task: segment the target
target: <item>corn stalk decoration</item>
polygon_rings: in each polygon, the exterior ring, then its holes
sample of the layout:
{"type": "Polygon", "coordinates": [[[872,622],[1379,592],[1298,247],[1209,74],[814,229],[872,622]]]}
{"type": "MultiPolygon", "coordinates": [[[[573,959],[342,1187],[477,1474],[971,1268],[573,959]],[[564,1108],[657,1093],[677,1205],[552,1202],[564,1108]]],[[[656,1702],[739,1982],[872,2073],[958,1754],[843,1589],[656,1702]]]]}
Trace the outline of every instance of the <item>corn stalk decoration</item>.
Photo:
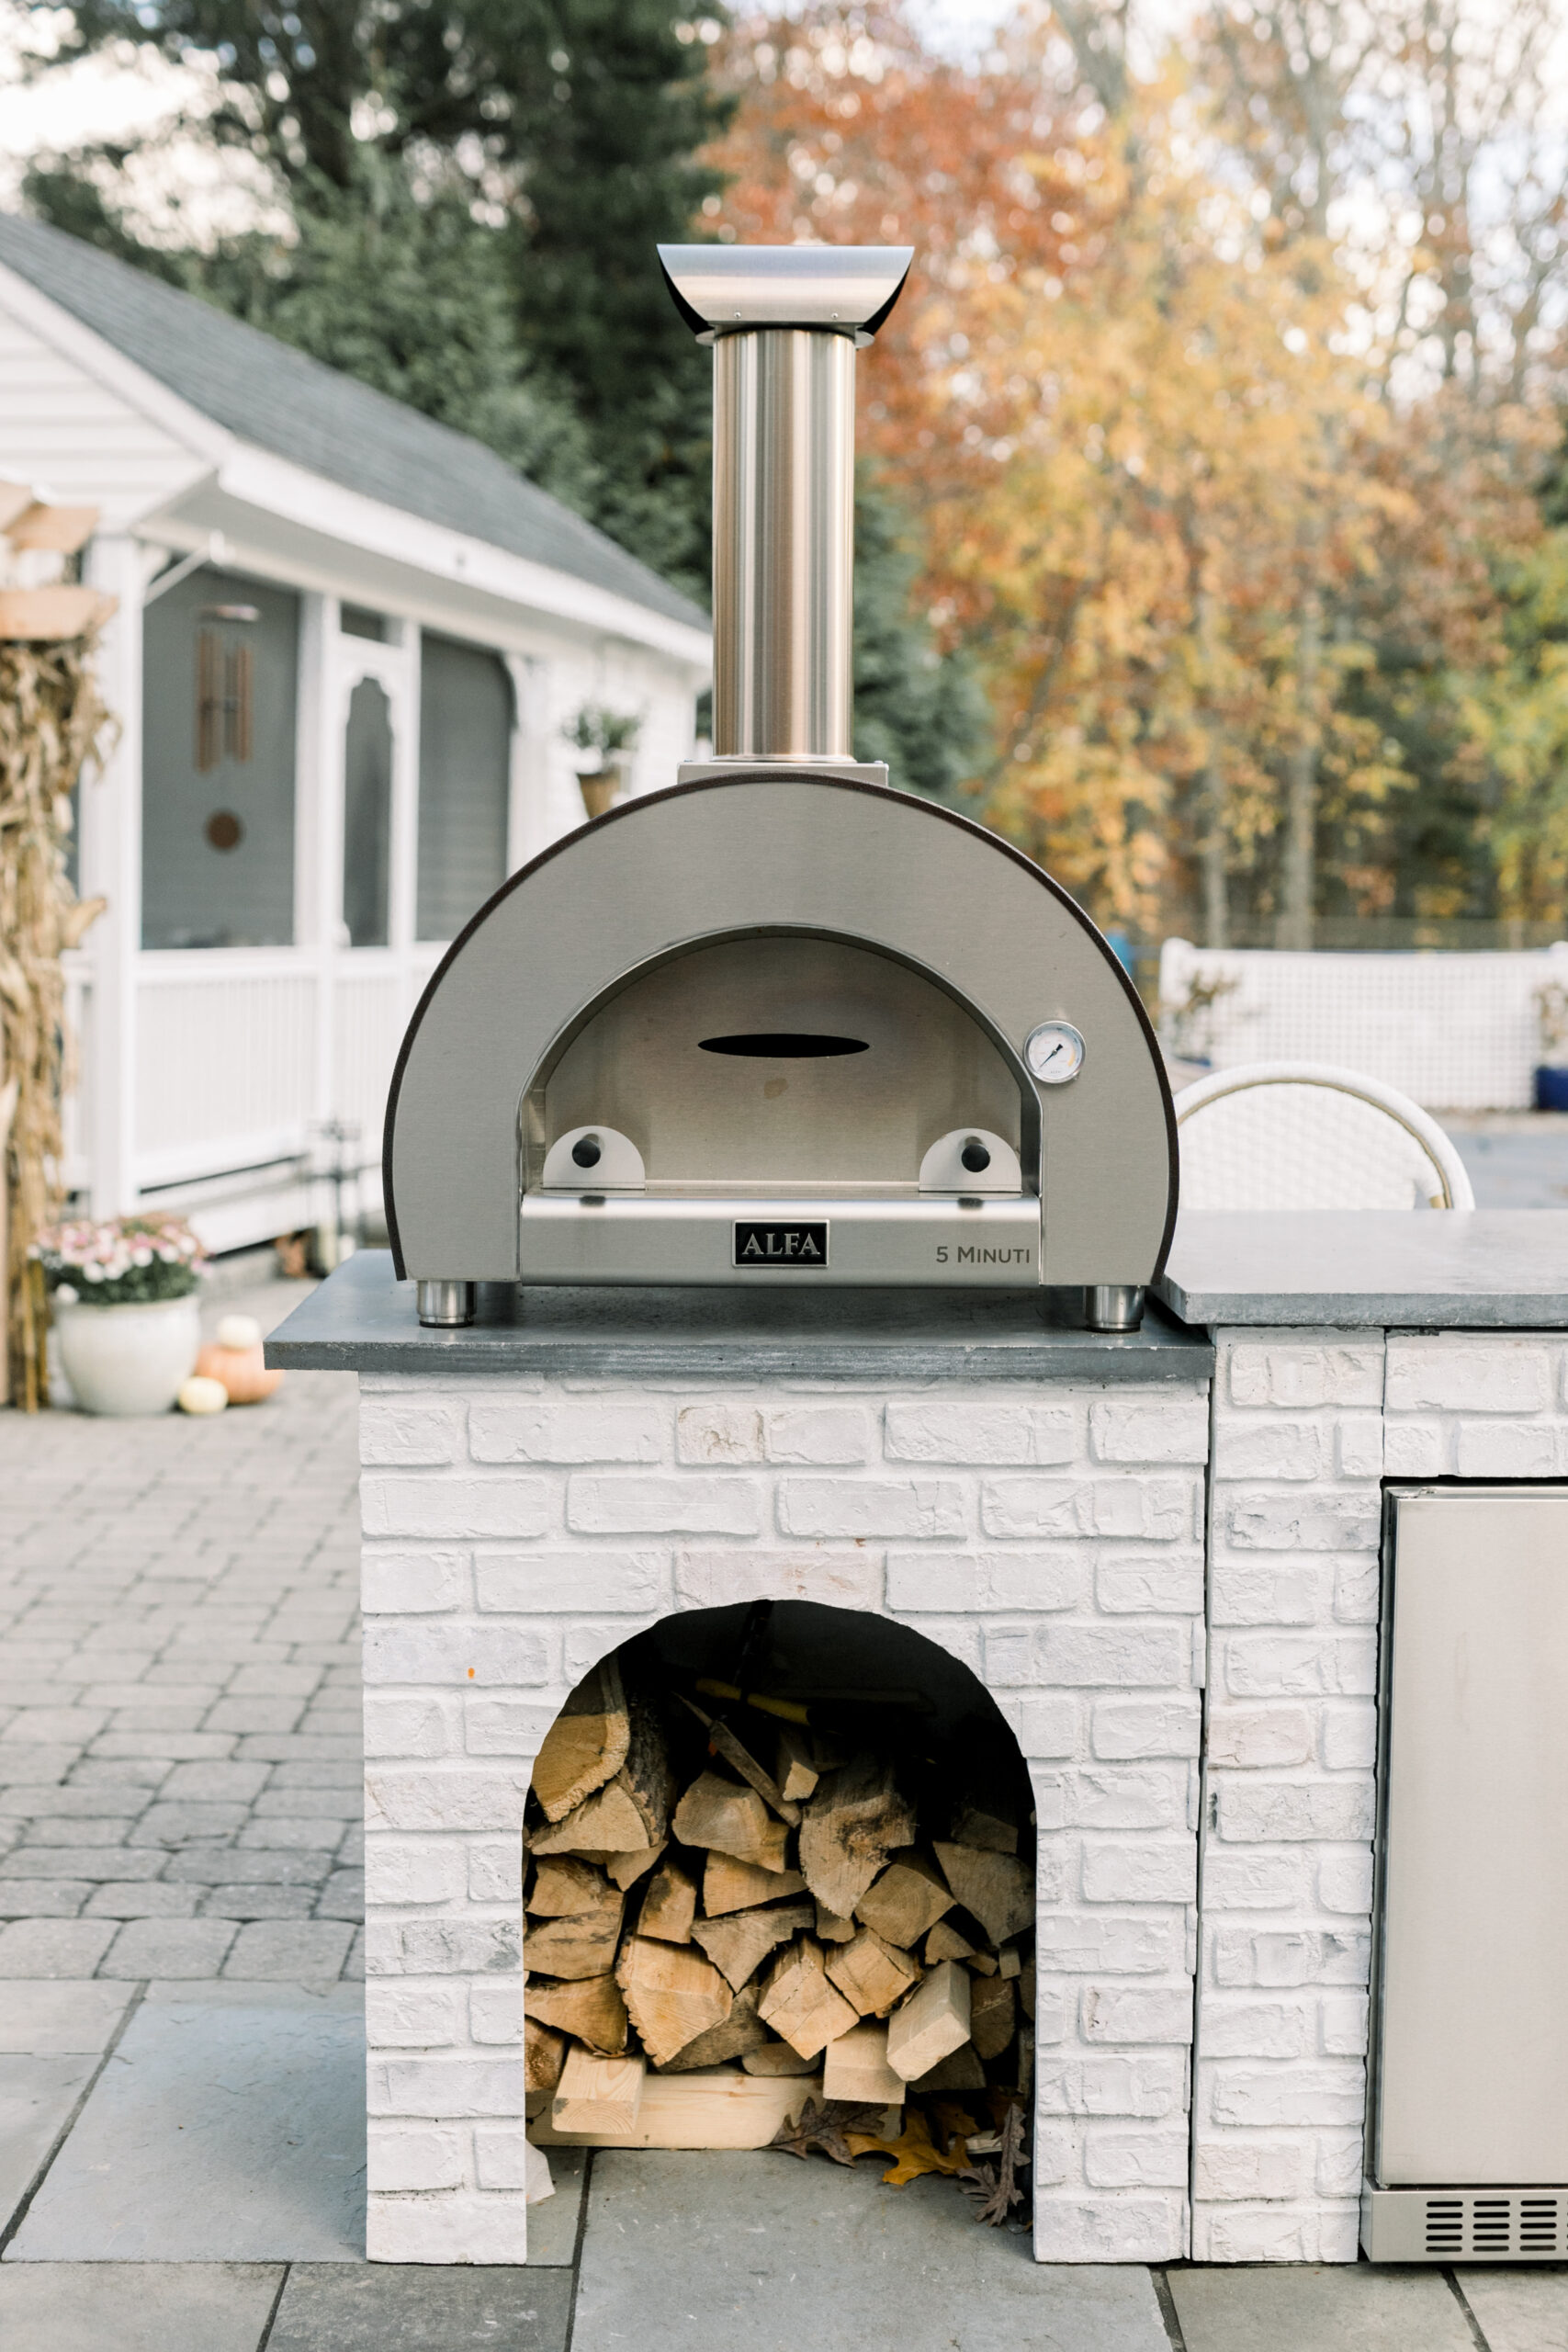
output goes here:
{"type": "Polygon", "coordinates": [[[36,1235],[57,1217],[62,1204],[62,1102],[74,1077],[73,1044],[65,1022],[63,953],[77,945],[106,901],[78,899],[67,876],[72,788],[85,774],[100,766],[113,741],[114,723],[97,690],[94,664],[96,635],[59,641],[0,641],[0,1131],[7,1095],[13,1100],[9,1133],[3,1145],[6,1195],[5,1333],[13,1400],[30,1412],[47,1399],[44,1290],[28,1253],[36,1235]]]}

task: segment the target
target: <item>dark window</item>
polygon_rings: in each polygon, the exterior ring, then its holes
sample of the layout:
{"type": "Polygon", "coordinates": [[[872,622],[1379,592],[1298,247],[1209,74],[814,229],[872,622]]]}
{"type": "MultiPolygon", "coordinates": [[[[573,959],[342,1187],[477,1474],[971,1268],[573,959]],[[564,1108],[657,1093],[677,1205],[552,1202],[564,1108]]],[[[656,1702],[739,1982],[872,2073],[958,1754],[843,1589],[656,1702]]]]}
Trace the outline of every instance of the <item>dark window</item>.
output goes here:
{"type": "Polygon", "coordinates": [[[389,626],[386,616],[369,609],[344,603],[340,608],[340,630],[344,634],[378,642],[389,642],[389,626]]]}
{"type": "Polygon", "coordinates": [[[378,681],[365,677],[352,690],[345,738],[344,849],[344,918],[353,947],[385,946],[389,939],[392,751],[393,741],[389,697],[378,681]]]}
{"type": "Polygon", "coordinates": [[[506,876],[511,736],[514,718],[512,683],[504,663],[491,652],[426,633],[422,641],[417,910],[417,937],[422,940],[451,940],[506,876]]]}
{"type": "Polygon", "coordinates": [[[146,608],[143,623],[142,944],[150,949],[288,944],[294,934],[296,690],[299,606],[294,593],[203,566],[146,608]]]}

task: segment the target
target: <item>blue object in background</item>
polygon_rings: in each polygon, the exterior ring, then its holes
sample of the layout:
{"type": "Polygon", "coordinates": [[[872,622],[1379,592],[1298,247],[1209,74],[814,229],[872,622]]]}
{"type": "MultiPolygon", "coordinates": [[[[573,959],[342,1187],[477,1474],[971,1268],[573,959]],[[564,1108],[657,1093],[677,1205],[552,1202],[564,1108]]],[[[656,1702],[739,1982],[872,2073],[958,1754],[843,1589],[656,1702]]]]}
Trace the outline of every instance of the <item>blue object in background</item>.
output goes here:
{"type": "MultiPolygon", "coordinates": [[[[1109,930],[1102,935],[1131,980],[1135,978],[1134,950],[1126,933],[1120,930],[1109,930]]],[[[1568,1080],[1568,1071],[1562,1074],[1568,1080]]]]}
{"type": "Polygon", "coordinates": [[[1568,1111],[1568,1068],[1551,1066],[1538,1066],[1534,1072],[1534,1108],[1543,1111],[1568,1111]]]}

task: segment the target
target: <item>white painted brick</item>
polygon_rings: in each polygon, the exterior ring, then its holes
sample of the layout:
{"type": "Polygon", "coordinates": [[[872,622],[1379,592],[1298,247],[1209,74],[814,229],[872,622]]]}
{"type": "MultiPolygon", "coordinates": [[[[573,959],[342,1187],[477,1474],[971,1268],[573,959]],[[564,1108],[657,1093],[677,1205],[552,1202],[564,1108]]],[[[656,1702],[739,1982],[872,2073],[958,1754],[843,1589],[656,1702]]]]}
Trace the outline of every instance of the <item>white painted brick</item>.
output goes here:
{"type": "Polygon", "coordinates": [[[1079,2177],[1076,2130],[1069,2128],[1047,2128],[1036,2123],[1031,2141],[1032,2164],[1030,2178],[1034,2188],[1058,2186],[1072,2177],[1076,2179],[1079,2177]]]}
{"type": "Polygon", "coordinates": [[[522,2043],[525,2031],[521,1975],[510,1975],[504,1978],[475,1981],[468,1988],[469,2035],[473,2044],[483,2046],[522,2043]]]}
{"type": "Polygon", "coordinates": [[[1551,1344],[1536,1338],[1454,1338],[1436,1340],[1392,1339],[1388,1348],[1387,1406],[1390,1412],[1429,1411],[1507,1415],[1537,1411],[1550,1404],[1552,1389],[1551,1344]]]}
{"type": "Polygon", "coordinates": [[[1071,1853],[1067,1840],[1058,1835],[1043,1834],[1058,1826],[1055,1816],[1043,1817],[1042,1833],[1037,1839],[1035,1892],[1037,1904],[1055,1905],[1062,1901],[1066,1893],[1071,1853]]]}
{"type": "Polygon", "coordinates": [[[442,1757],[460,1745],[455,1702],[430,1697],[367,1693],[364,1704],[365,1752],[367,1758],[399,1758],[422,1760],[442,1757]]]}
{"type": "Polygon", "coordinates": [[[1368,2051],[1369,1998],[1362,1995],[1337,1995],[1323,1998],[1320,2009],[1320,2046],[1324,2054],[1364,2060],[1368,2051]]]}
{"type": "Polygon", "coordinates": [[[487,1974],[515,1976],[523,1962],[523,1939],[517,1917],[498,1919],[463,1918],[448,1916],[402,1922],[399,1932],[405,1973],[467,1977],[487,1974]]]}
{"type": "Polygon", "coordinates": [[[1317,1636],[1269,1634],[1229,1635],[1224,1646],[1226,1688],[1236,1697],[1347,1694],[1361,1695],[1376,1691],[1376,1636],[1348,1634],[1317,1636]]]}
{"type": "Polygon", "coordinates": [[[1201,1616],[1204,1607],[1204,1574],[1201,1552],[1165,1549],[1142,1555],[1118,1555],[1102,1559],[1095,1573],[1095,1596],[1100,1609],[1110,1614],[1162,1614],[1201,1616]]]}
{"type": "Polygon", "coordinates": [[[1083,1990],[1078,2010],[1083,2039],[1089,2045],[1147,2043],[1186,2045],[1190,2040],[1192,2022],[1192,1996],[1190,1985],[1155,1986],[1111,1982],[1088,1985],[1083,1990]]]}
{"type": "Polygon", "coordinates": [[[1310,1984],[1366,1984],[1371,1943],[1365,1932],[1288,1928],[1270,1932],[1223,1927],[1213,1933],[1213,1980],[1221,1986],[1281,1988],[1310,1984]]]}
{"type": "Polygon", "coordinates": [[[525,1700],[507,1695],[484,1696],[475,1691],[466,1699],[464,1710],[464,1744],[468,1755],[525,1758],[531,1765],[559,1707],[558,1702],[535,1699],[525,1700]]]}
{"type": "Polygon", "coordinates": [[[1259,1490],[1238,1495],[1226,1505],[1224,1522],[1229,1542],[1240,1550],[1339,1552],[1376,1549],[1380,1535],[1381,1497],[1374,1491],[1342,1492],[1319,1487],[1309,1493],[1273,1494],[1259,1490]]]}
{"type": "Polygon", "coordinates": [[[1398,1421],[1391,1419],[1384,1426],[1384,1466],[1387,1476],[1417,1478],[1435,1477],[1442,1474],[1445,1462],[1445,1430],[1440,1422],[1429,1420],[1398,1421]]]}
{"type": "Polygon", "coordinates": [[[1071,2006],[1066,1987],[1043,1982],[1037,1986],[1034,2025],[1037,2044],[1054,2046],[1066,2040],[1071,2022],[1071,2006]]]}
{"type": "Polygon", "coordinates": [[[1029,1623],[1002,1623],[987,1622],[983,1625],[984,1679],[992,1690],[1013,1688],[1046,1679],[1036,1628],[1029,1623]]]}
{"type": "Polygon", "coordinates": [[[526,2245],[526,2207],[522,2194],[499,2196],[460,2192],[444,2196],[372,2196],[368,2201],[367,2222],[367,2256],[371,2262],[440,2265],[475,2264],[515,2266],[524,2263],[526,2245]]]}
{"type": "Polygon", "coordinates": [[[442,1539],[531,1537],[542,1533],[550,1521],[550,1490],[545,1479],[452,1475],[437,1478],[412,1472],[402,1475],[381,1473],[361,1478],[361,1499],[364,1532],[367,1538],[408,1536],[442,1539]]]}
{"type": "Polygon", "coordinates": [[[864,1408],[821,1405],[769,1410],[764,1419],[764,1442],[767,1460],[774,1464],[856,1464],[865,1462],[870,1449],[870,1434],[864,1408]]]}
{"type": "Polygon", "coordinates": [[[427,1984],[388,1977],[367,1979],[366,1989],[366,2025],[367,2044],[372,2051],[402,2048],[447,2048],[466,2041],[466,2005],[461,1987],[449,1983],[427,1984]]]}
{"type": "Polygon", "coordinates": [[[1193,2260],[1205,2264],[1280,2264],[1311,2262],[1318,2257],[1320,2229],[1318,2214],[1312,2208],[1238,2205],[1206,2212],[1194,2211],[1193,2260]]]}
{"type": "Polygon", "coordinates": [[[359,1416],[360,1461],[364,1465],[446,1465],[461,1460],[464,1453],[462,1411],[457,1403],[406,1396],[393,1399],[362,1396],[359,1416]]]}
{"type": "Polygon", "coordinates": [[[1223,1414],[1216,1425],[1213,1467],[1219,1478],[1296,1481],[1320,1478],[1325,1469],[1325,1432],[1320,1424],[1310,1420],[1272,1418],[1236,1421],[1223,1414]]]}
{"type": "MultiPolygon", "coordinates": [[[[1040,1762],[1032,1762],[1029,1769],[1040,1836],[1039,1855],[1043,1855],[1049,1849],[1043,1833],[1059,1831],[1065,1827],[1066,1815],[1064,1776],[1059,1770],[1049,1770],[1040,1762]]],[[[1037,1872],[1043,1873],[1044,1862],[1037,1858],[1037,1872]]]]}
{"type": "Polygon", "coordinates": [[[1380,1562],[1373,1557],[1360,1561],[1339,1563],[1335,1571],[1333,1614],[1337,1623],[1375,1624],[1380,1617],[1381,1600],[1380,1562]]]}
{"type": "Polygon", "coordinates": [[[1564,1462],[1563,1430],[1552,1422],[1480,1421],[1461,1419],[1452,1431],[1453,1466],[1458,1476],[1474,1478],[1551,1477],[1561,1471],[1564,1462]]]}
{"type": "Polygon", "coordinates": [[[469,1555],[464,1550],[434,1549],[403,1552],[384,1552],[366,1547],[361,1561],[362,1602],[366,1612],[432,1613],[464,1610],[469,1606],[471,1594],[469,1555]]]}
{"type": "Polygon", "coordinates": [[[1034,1405],[1026,1399],[988,1394],[981,1401],[936,1398],[889,1401],[884,1412],[884,1453],[889,1461],[984,1465],[1063,1464],[1073,1461],[1076,1441],[1072,1410],[1034,1405]]]}
{"type": "Polygon", "coordinates": [[[485,1769],[468,1764],[427,1770],[413,1767],[378,1766],[366,1772],[367,1827],[384,1826],[413,1832],[501,1831],[521,1826],[529,1775],[526,1769],[499,1763],[485,1769]]]}
{"type": "Polygon", "coordinates": [[[518,1838],[471,1841],[468,1848],[468,1893],[470,1902],[490,1905],[522,1905],[522,1839],[518,1838]]]}
{"type": "Polygon", "coordinates": [[[478,1403],[468,1408],[468,1448],[473,1461],[485,1464],[652,1464],[666,1458],[669,1445],[669,1408],[651,1402],[615,1399],[563,1401],[539,1398],[478,1403]]]}
{"type": "Polygon", "coordinates": [[[437,2118],[523,2117],[525,2110],[525,2063],[520,2055],[472,2057],[372,2057],[367,2067],[368,2107],[370,2114],[437,2118]]]}
{"type": "Polygon", "coordinates": [[[1323,1708],[1320,1730],[1320,1751],[1323,1764],[1331,1770],[1368,1770],[1375,1764],[1377,1750],[1377,1717],[1374,1704],[1370,1701],[1338,1702],[1323,1708]]]}
{"type": "Polygon", "coordinates": [[[567,1521],[574,1532],[592,1534],[689,1532],[755,1535],[762,1525],[763,1493],[760,1482],[748,1478],[670,1473],[638,1476],[574,1473],[568,1484],[567,1521]]]}
{"type": "Polygon", "coordinates": [[[1035,1679],[1072,1687],[1100,1685],[1114,1689],[1180,1685],[1187,1680],[1190,1657],[1183,1628],[1174,1625],[1136,1626],[1126,1622],[1100,1626],[1044,1626],[1037,1635],[1043,1670],[1035,1679]]]}
{"type": "Polygon", "coordinates": [[[477,2176],[479,2188],[489,2190],[525,2190],[528,2142],[524,2124],[513,2122],[480,2122],[474,2127],[473,2136],[477,2176]]]}
{"type": "Polygon", "coordinates": [[[1290,2199],[1302,2194],[1306,2178],[1308,2149],[1300,2142],[1266,2142],[1250,2137],[1240,2140],[1207,2140],[1197,2151],[1194,2176],[1195,2194],[1201,2200],[1290,2199]]]}
{"type": "Polygon", "coordinates": [[[749,1544],[745,1549],[694,1549],[677,1552],[674,1568],[675,1589],[683,1605],[709,1607],[762,1599],[814,1600],[833,1607],[880,1610],[885,1588],[882,1551],[865,1546],[802,1542],[790,1547],[749,1544]]]}
{"type": "Polygon", "coordinates": [[[1197,1692],[1177,1692],[1156,1699],[1102,1698],[1094,1702],[1091,1741],[1093,1755],[1104,1760],[1131,1760],[1165,1756],[1186,1757],[1197,1754],[1201,1721],[1201,1703],[1197,1692]]]}
{"type": "Polygon", "coordinates": [[[1207,1916],[1218,1921],[1227,1911],[1300,1909],[1307,1903],[1310,1887],[1310,1856],[1244,1848],[1225,1848],[1211,1841],[1204,1851],[1201,1869],[1203,1904],[1207,1916]]]}
{"type": "Polygon", "coordinates": [[[1345,2126],[1359,2120],[1365,2095],[1363,2069],[1357,2064],[1307,2065],[1296,2064],[1259,2072],[1238,2067],[1215,2070],[1209,2081],[1209,2110],[1216,2121],[1251,2129],[1299,2125],[1345,2126]]]}
{"type": "Polygon", "coordinates": [[[542,1685],[556,1678],[556,1626],[547,1621],[544,1630],[525,1630],[491,1622],[434,1623],[419,1620],[379,1619],[367,1622],[364,1635],[364,1672],[367,1684],[470,1684],[513,1688],[542,1685]]]}
{"type": "Polygon", "coordinates": [[[897,1619],[968,1668],[978,1679],[985,1679],[985,1629],[982,1622],[965,1618],[912,1615],[897,1619]]]}
{"type": "Polygon", "coordinates": [[[1115,2131],[1091,2134],[1085,2145],[1085,2178],[1090,2188],[1186,2187],[1189,2161],[1189,2135],[1184,2125],[1156,2131],[1115,2131]]]}
{"type": "Polygon", "coordinates": [[[1317,2007],[1309,1997],[1290,2001],[1261,2002],[1216,1998],[1205,2005],[1201,2054],[1204,2061],[1238,2058],[1286,2060],[1317,2053],[1317,2007]]]}
{"type": "Polygon", "coordinates": [[[1179,2052],[1104,2051],[1061,2058],[1053,2053],[1036,2058],[1037,2103],[1041,2114],[1161,2118],[1181,2110],[1185,2097],[1185,2064],[1179,2052]]]}
{"type": "Polygon", "coordinates": [[[760,1464],[763,1458],[762,1414],[758,1407],[727,1400],[712,1399],[682,1408],[676,1417],[677,1455],[683,1464],[760,1464]]]}
{"type": "MultiPolygon", "coordinates": [[[[563,1640],[563,1671],[568,1683],[574,1688],[601,1659],[633,1637],[636,1633],[644,1629],[643,1622],[632,1616],[602,1620],[583,1618],[567,1620],[563,1640]]],[[[651,1614],[647,1623],[655,1622],[651,1614]]]]}
{"type": "Polygon", "coordinates": [[[1084,1549],[1068,1544],[1053,1549],[1021,1548],[1015,1551],[948,1552],[944,1551],[890,1552],[887,1556],[888,1606],[897,1609],[963,1609],[1054,1612],[1081,1604],[1088,1593],[1090,1564],[1084,1549]]]}
{"type": "Polygon", "coordinates": [[[1043,2263],[1155,2264],[1183,2258],[1187,2249],[1185,2199],[1176,2191],[1165,2195],[1101,2193],[1092,2199],[1055,2197],[1036,2200],[1033,2245],[1036,2261],[1043,2263]]]}
{"type": "Polygon", "coordinates": [[[1331,1405],[1381,1407],[1383,1389],[1383,1342],[1363,1339],[1327,1343],[1315,1340],[1307,1341],[1293,1337],[1229,1342],[1229,1384],[1230,1400],[1240,1408],[1274,1406],[1287,1409],[1331,1405]]]}
{"type": "Polygon", "coordinates": [[[885,1538],[952,1537],[965,1532],[964,1489],[958,1482],[935,1478],[897,1480],[786,1477],[780,1480],[777,1492],[777,1524],[784,1534],[799,1536],[885,1538]]]}
{"type": "Polygon", "coordinates": [[[1340,1417],[1335,1431],[1335,1464],[1339,1476],[1351,1479],[1378,1479],[1383,1473],[1383,1424],[1381,1415],[1347,1415],[1340,1417]]]}
{"type": "Polygon", "coordinates": [[[1040,1971],[1100,1975],[1172,1975],[1182,1970],[1183,1939],[1179,1919],[1158,1916],[1117,1916],[1100,1913],[1067,1914],[1042,1909],[1037,1918],[1037,1950],[1040,1971]]]}
{"type": "Polygon", "coordinates": [[[1134,1464],[1204,1464],[1209,1452],[1209,1408],[1206,1396],[1186,1400],[1160,1398],[1107,1398],[1091,1405],[1089,1416],[1090,1448],[1093,1458],[1100,1463],[1134,1464]]]}
{"type": "Polygon", "coordinates": [[[1232,1766],[1248,1769],[1290,1767],[1305,1763],[1314,1752],[1313,1715],[1305,1706],[1236,1706],[1221,1700],[1212,1703],[1206,1737],[1210,1766],[1232,1766]]]}
{"type": "Polygon", "coordinates": [[[484,1611],[530,1613],[559,1609],[566,1595],[573,1608],[600,1612],[644,1613],[669,1604],[669,1554],[659,1549],[597,1550],[583,1546],[571,1548],[479,1554],[473,1564],[478,1607],[484,1611]]]}
{"type": "Polygon", "coordinates": [[[1011,1725],[1024,1758],[1066,1758],[1078,1754],[1082,1733],[1078,1701],[1069,1696],[1055,1694],[1037,1698],[1009,1699],[1002,1702],[1002,1712],[1011,1725]]]}
{"type": "Polygon", "coordinates": [[[1214,1626],[1310,1626],[1317,1623],[1328,1613],[1334,1572],[1331,1565],[1319,1559],[1243,1558],[1215,1560],[1210,1580],[1210,1619],[1214,1626]]]}
{"type": "Polygon", "coordinates": [[[368,1838],[366,1849],[366,1896],[371,1904],[389,1905],[438,1904],[461,1899],[466,1888],[466,1858],[464,1847],[457,1839],[437,1838],[416,1839],[382,1834],[368,1838]]]}
{"type": "Polygon", "coordinates": [[[1124,1476],[1119,1477],[1073,1480],[1020,1477],[986,1480],[981,1492],[981,1523],[987,1534],[999,1538],[1041,1539],[1084,1534],[1167,1542],[1179,1541],[1193,1533],[1195,1487],[1180,1478],[1153,1479],[1124,1476]]]}
{"type": "Polygon", "coordinates": [[[1341,2132],[1320,2131],[1315,2136],[1316,2156],[1315,2185],[1319,2194],[1327,2199],[1359,2198],[1363,2171],[1363,2137],[1360,2129],[1341,2132]]]}
{"type": "Polygon", "coordinates": [[[1085,1901],[1127,1904],[1145,1901],[1185,1902],[1193,1899],[1196,1891],[1197,1860],[1193,1840],[1185,1838],[1166,1845],[1086,1840],[1081,1857],[1080,1891],[1085,1901]]]}
{"type": "Polygon", "coordinates": [[[1334,1915],[1362,1916],[1371,1913],[1373,1882],[1373,1860],[1370,1851],[1359,1853],[1328,1855],[1320,1863],[1317,1875],[1317,1899],[1322,1909],[1334,1915]]]}
{"type": "Polygon", "coordinates": [[[378,2117],[369,2121],[367,2154],[367,2187],[371,2193],[451,2189],[465,2185],[468,2134],[448,2125],[410,2122],[378,2117]]]}
{"type": "MultiPolygon", "coordinates": [[[[1134,1829],[1160,1826],[1185,1828],[1186,1775],[1179,1766],[1152,1764],[1140,1767],[1096,1766],[1066,1772],[1063,1777],[1066,1801],[1066,1817],[1069,1825],[1084,1827],[1134,1829]]],[[[1183,1838],[1182,1846],[1190,1852],[1190,1841],[1183,1838]]]]}
{"type": "Polygon", "coordinates": [[[1219,1789],[1218,1828],[1221,1838],[1240,1842],[1333,1841],[1352,1842],[1371,1838],[1375,1815],[1375,1796],[1371,1780],[1348,1776],[1341,1780],[1319,1784],[1227,1779],[1219,1789]]]}

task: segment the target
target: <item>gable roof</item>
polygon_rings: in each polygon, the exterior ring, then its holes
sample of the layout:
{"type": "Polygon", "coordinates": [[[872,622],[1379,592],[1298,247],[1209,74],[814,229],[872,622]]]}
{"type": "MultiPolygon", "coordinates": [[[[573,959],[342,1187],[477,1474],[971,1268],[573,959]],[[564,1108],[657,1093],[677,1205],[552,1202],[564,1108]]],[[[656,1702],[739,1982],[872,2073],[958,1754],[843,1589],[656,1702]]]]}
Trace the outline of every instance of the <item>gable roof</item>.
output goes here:
{"type": "Polygon", "coordinates": [[[525,478],[487,447],[66,232],[17,214],[0,214],[0,262],[201,413],[243,439],[344,488],[617,594],[667,618],[708,631],[708,616],[596,527],[525,478]]]}

